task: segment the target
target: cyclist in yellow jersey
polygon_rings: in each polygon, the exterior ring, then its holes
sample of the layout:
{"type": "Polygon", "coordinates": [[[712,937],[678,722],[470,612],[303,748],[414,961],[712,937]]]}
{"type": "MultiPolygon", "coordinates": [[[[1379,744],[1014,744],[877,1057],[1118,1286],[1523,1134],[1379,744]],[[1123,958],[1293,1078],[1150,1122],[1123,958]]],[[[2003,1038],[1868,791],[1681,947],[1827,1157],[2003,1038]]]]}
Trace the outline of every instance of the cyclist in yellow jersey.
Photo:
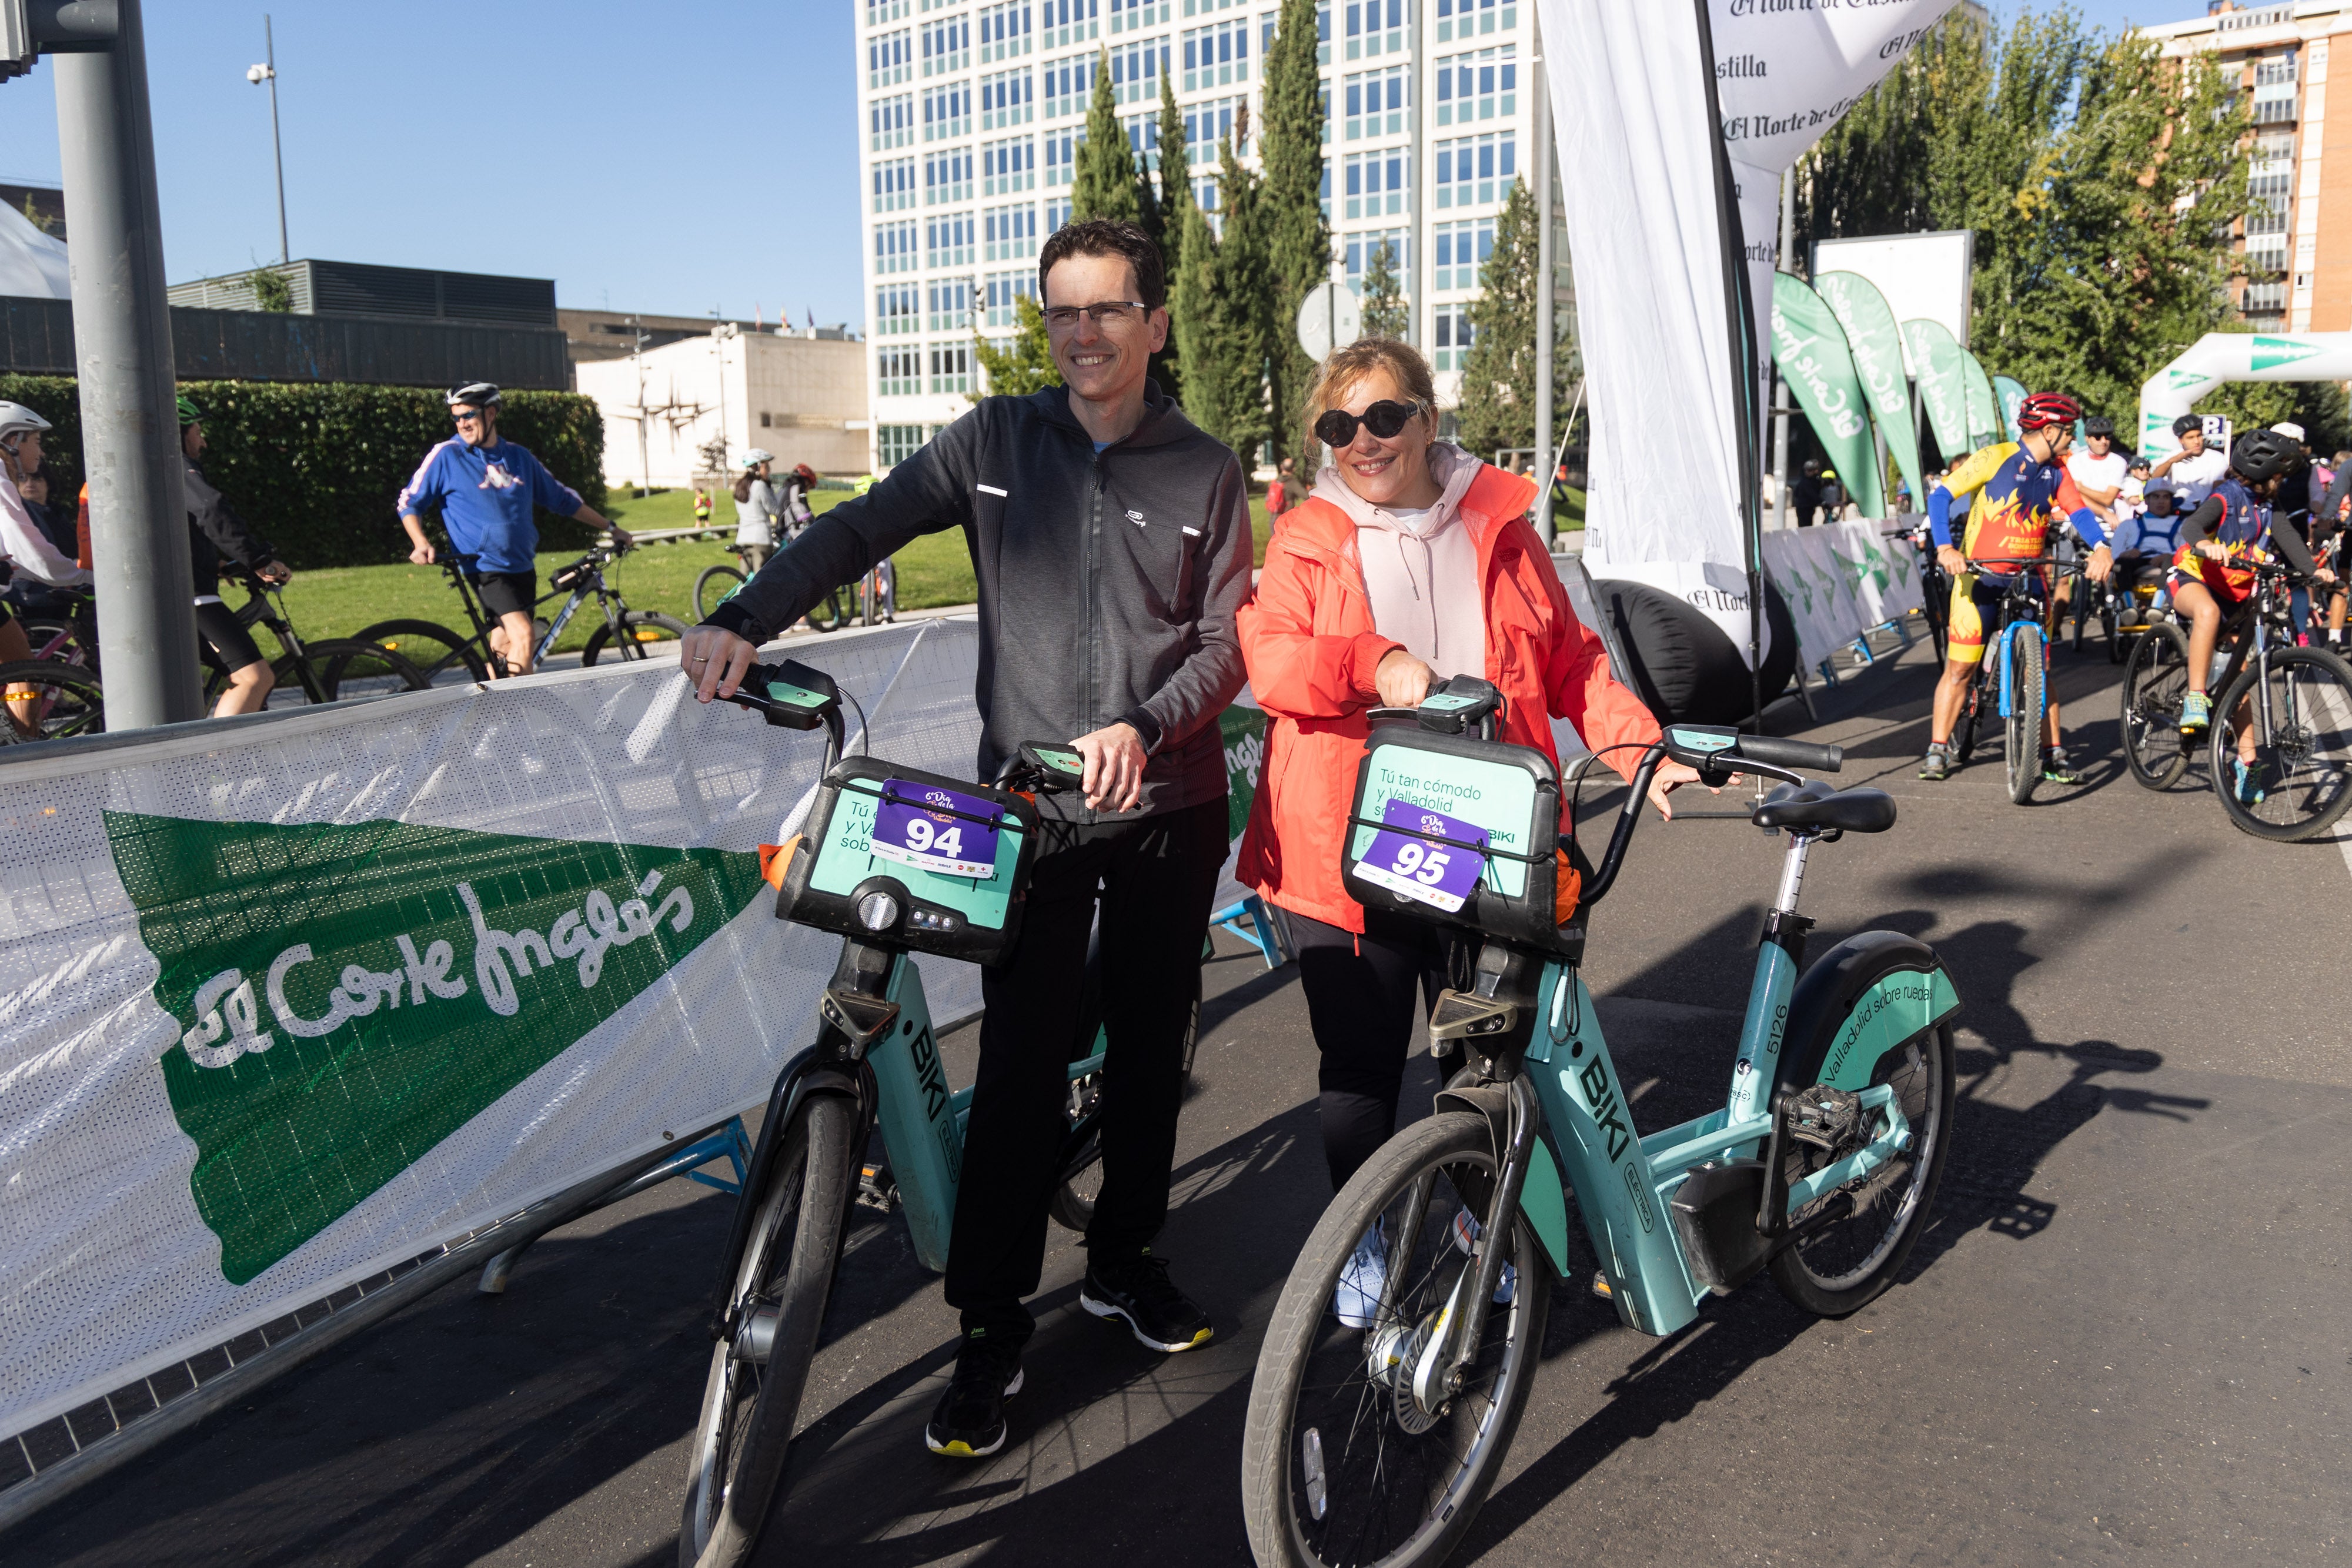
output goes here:
{"type": "MultiPolygon", "coordinates": [[[[1952,577],[1947,664],[1933,697],[1930,743],[1918,777],[1939,781],[1954,770],[1948,745],[1985,651],[1987,612],[1994,612],[2020,573],[2014,569],[1981,567],[1979,562],[2041,557],[2053,521],[2061,516],[2095,549],[2086,567],[2094,580],[2105,580],[2112,559],[2107,536],[2063,467],[2081,408],[2063,393],[2040,393],[2026,399],[2016,415],[2021,441],[1990,444],[1957,465],[1929,497],[1927,510],[1938,561],[1952,577]],[[1955,543],[1948,516],[1955,497],[1974,494],[1962,537],[1955,543]]],[[[2060,708],[2054,697],[2048,704],[2042,777],[2061,785],[2081,782],[2061,746],[2060,708]]]]}

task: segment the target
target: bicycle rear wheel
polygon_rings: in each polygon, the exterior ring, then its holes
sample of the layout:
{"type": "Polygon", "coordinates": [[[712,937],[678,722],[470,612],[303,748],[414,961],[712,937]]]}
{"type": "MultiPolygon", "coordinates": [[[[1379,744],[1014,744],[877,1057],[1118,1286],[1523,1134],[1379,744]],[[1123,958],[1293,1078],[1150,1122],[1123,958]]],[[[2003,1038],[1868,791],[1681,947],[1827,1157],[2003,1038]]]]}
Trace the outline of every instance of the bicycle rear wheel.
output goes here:
{"type": "MultiPolygon", "coordinates": [[[[1909,1122],[1913,1139],[1903,1151],[1860,1180],[1831,1192],[1788,1217],[1794,1230],[1839,1207],[1850,1212],[1775,1255],[1769,1265],[1776,1284],[1792,1303],[1817,1315],[1840,1318],[1857,1311],[1890,1285],[1923,1229],[1948,1150],[1955,1079],[1951,1030],[1945,1023],[1884,1052],[1873,1068],[1868,1086],[1894,1085],[1895,1104],[1909,1122]]],[[[1786,1176],[1793,1183],[1831,1163],[1831,1153],[1790,1139],[1783,1157],[1786,1176]]]]}
{"type": "Polygon", "coordinates": [[[810,612],[807,618],[811,625],[819,632],[830,632],[840,629],[846,620],[841,591],[835,590],[810,612]]]}
{"type": "Polygon", "coordinates": [[[2233,824],[2254,836],[2285,842],[2307,839],[2332,825],[2352,804],[2352,665],[2320,648],[2291,648],[2272,652],[2240,674],[2215,706],[2208,760],[2214,788],[2233,824]],[[2241,734],[2252,728],[2257,771],[2249,784],[2238,778],[2241,734]]]}
{"type": "Polygon", "coordinates": [[[2133,779],[2147,789],[2161,790],[2174,785],[2189,764],[2179,727],[2183,699],[2188,689],[2189,644],[2179,628],[2168,622],[2152,622],[2137,639],[2127,667],[2121,695],[2121,730],[2126,758],[2133,779]]]}
{"type": "Polygon", "coordinates": [[[694,585],[692,601],[698,621],[707,620],[719,604],[733,595],[747,580],[745,574],[735,567],[719,564],[708,567],[699,574],[694,585]]]}
{"type": "MultiPolygon", "coordinates": [[[[593,666],[610,649],[624,660],[643,660],[655,655],[659,643],[683,637],[689,628],[674,617],[654,612],[628,611],[622,612],[621,637],[614,643],[610,625],[598,628],[590,637],[583,651],[583,668],[593,666]]],[[[675,659],[675,650],[666,651],[660,655],[675,659]]]]}
{"type": "Polygon", "coordinates": [[[2006,771],[2009,792],[2014,804],[2028,804],[2041,776],[2044,706],[2045,701],[2042,640],[2030,632],[2005,632],[2008,644],[2004,671],[2011,710],[2006,721],[2006,771]]]}
{"type": "Polygon", "coordinates": [[[1456,1240],[1457,1216],[1486,1213],[1497,1170],[1484,1118],[1447,1112],[1408,1126],[1360,1169],[1328,1207],[1292,1269],[1268,1327],[1250,1392],[1241,1469],[1247,1535],[1260,1568],[1440,1563],[1470,1525],[1496,1479],[1528,1398],[1548,1319],[1551,1269],[1524,1218],[1513,1225],[1514,1291],[1507,1304],[1480,1303],[1480,1343],[1459,1391],[1433,1411],[1415,1398],[1411,1385],[1421,1350],[1471,1260],[1456,1240]],[[1389,1243],[1390,1309],[1366,1331],[1342,1326],[1331,1308],[1341,1269],[1377,1224],[1389,1243]]]}
{"type": "Polygon", "coordinates": [[[806,1099],[781,1136],[762,1191],[742,1197],[759,1206],[730,1292],[731,1315],[740,1325],[733,1341],[713,1344],[702,1409],[692,1446],[678,1547],[679,1568],[731,1568],[751,1560],[766,1518],[782,1491],[796,1418],[837,1262],[848,1201],[856,1190],[856,1106],[842,1095],[826,1093],[806,1099]]]}
{"type": "Polygon", "coordinates": [[[467,640],[445,625],[412,619],[396,619],[377,622],[357,632],[351,641],[378,644],[396,653],[424,674],[428,685],[446,674],[462,671],[468,679],[482,683],[489,678],[488,664],[478,640],[467,640]]]}
{"type": "Polygon", "coordinates": [[[100,733],[105,729],[102,691],[98,678],[79,666],[34,660],[0,663],[0,693],[5,693],[5,723],[0,723],[0,746],[100,733]]]}
{"type": "MultiPolygon", "coordinates": [[[[1053,1221],[1083,1236],[1090,1224],[1101,1186],[1101,1158],[1098,1135],[1089,1125],[1086,1139],[1072,1152],[1048,1206],[1053,1221]]],[[[1073,1129],[1098,1121],[1106,1075],[1098,1071],[1072,1082],[1068,1114],[1073,1129]]],[[[1182,1039],[1182,1087],[1180,1097],[1189,1097],[1201,1009],[1200,991],[1196,984],[1182,1039]]],[[[1097,998],[1087,1010],[1078,1045],[1074,1046],[1074,1061],[1093,1054],[1100,1037],[1100,1009],[1097,998]]],[[[1098,976],[1090,968],[1087,983],[1098,988],[1098,976]]]]}
{"type": "Polygon", "coordinates": [[[329,641],[310,645],[309,655],[319,674],[329,701],[364,700],[428,688],[431,681],[410,659],[378,643],[353,639],[329,641]]]}

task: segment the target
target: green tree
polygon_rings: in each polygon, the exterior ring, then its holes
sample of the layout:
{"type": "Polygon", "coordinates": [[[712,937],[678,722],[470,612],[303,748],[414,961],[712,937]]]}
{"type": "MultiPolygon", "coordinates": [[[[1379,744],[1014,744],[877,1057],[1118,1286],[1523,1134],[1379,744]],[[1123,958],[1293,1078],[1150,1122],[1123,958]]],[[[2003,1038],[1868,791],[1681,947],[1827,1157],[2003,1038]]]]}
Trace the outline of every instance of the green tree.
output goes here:
{"type": "Polygon", "coordinates": [[[1177,303],[1185,410],[1194,422],[1233,449],[1246,467],[1254,465],[1260,446],[1268,438],[1266,298],[1268,288],[1264,233],[1265,204],[1258,181],[1239,164],[1234,143],[1245,134],[1246,120],[1237,119],[1234,134],[1222,142],[1218,201],[1223,234],[1213,235],[1207,216],[1187,203],[1177,303]]]}
{"type": "Polygon", "coordinates": [[[1391,241],[1383,237],[1368,260],[1362,287],[1361,336],[1403,340],[1410,326],[1410,316],[1395,269],[1395,252],[1391,241]]]}
{"type": "Polygon", "coordinates": [[[974,353],[985,373],[984,391],[968,394],[971,402],[979,402],[984,395],[1023,395],[1062,383],[1062,376],[1053,357],[1048,331],[1038,302],[1023,294],[1015,298],[1016,331],[1002,349],[975,334],[974,353]]]}
{"type": "Polygon", "coordinates": [[[1073,218],[1139,222],[1142,215],[1138,192],[1134,159],[1118,114],[1107,47],[1098,53],[1084,144],[1077,150],[1071,194],[1073,218]]]}
{"type": "MultiPolygon", "coordinates": [[[[1160,246],[1172,306],[1183,271],[1185,237],[1188,231],[1186,214],[1194,208],[1182,116],[1174,98],[1171,73],[1161,73],[1157,208],[1160,228],[1154,236],[1160,246]]],[[[1166,393],[1181,400],[1182,370],[1179,332],[1171,329],[1167,345],[1152,358],[1150,372],[1166,393]]]]}
{"type": "MultiPolygon", "coordinates": [[[[1515,180],[1496,221],[1494,249],[1480,271],[1481,296],[1469,307],[1474,342],[1464,360],[1458,418],[1460,444],[1484,458],[1499,449],[1526,449],[1534,446],[1538,289],[1541,284],[1537,204],[1524,180],[1515,180]]],[[[1571,331],[1573,310],[1564,304],[1554,308],[1554,418],[1567,418],[1578,364],[1571,331]]]]}
{"type": "Polygon", "coordinates": [[[291,313],[294,309],[294,298],[290,281],[277,270],[264,267],[255,270],[247,277],[255,296],[255,308],[259,311],[272,313],[291,313]]]}
{"type": "Polygon", "coordinates": [[[1276,454],[1313,461],[1313,450],[1301,451],[1304,400],[1317,367],[1299,347],[1290,328],[1307,294],[1330,276],[1331,238],[1322,208],[1324,117],[1318,68],[1316,0],[1283,0],[1275,37],[1263,56],[1263,129],[1261,149],[1265,183],[1267,342],[1276,454]]]}

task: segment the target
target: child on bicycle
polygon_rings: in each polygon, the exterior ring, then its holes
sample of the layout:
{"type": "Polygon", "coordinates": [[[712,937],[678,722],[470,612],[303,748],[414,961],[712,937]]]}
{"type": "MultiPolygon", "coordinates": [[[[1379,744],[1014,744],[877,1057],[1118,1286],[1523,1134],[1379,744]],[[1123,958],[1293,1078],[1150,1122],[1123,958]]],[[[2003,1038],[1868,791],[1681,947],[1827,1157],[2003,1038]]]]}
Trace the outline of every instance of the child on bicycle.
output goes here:
{"type": "MultiPolygon", "coordinates": [[[[2181,543],[2172,560],[2168,583],[2178,609],[2189,622],[2189,687],[2179,725],[2185,744],[2201,737],[2211,724],[2211,703],[2206,688],[2224,615],[2244,604],[2256,581],[2255,565],[2270,559],[2273,548],[2295,570],[2332,583],[2336,574],[2315,564],[2304,539],[2290,528],[2275,527],[2271,501],[2297,455],[2293,443],[2273,431],[2255,430],[2236,439],[2228,455],[2229,471],[2181,525],[2181,543]]],[[[2241,800],[2260,800],[2262,784],[2252,725],[2241,727],[2234,787],[2241,800]]]]}

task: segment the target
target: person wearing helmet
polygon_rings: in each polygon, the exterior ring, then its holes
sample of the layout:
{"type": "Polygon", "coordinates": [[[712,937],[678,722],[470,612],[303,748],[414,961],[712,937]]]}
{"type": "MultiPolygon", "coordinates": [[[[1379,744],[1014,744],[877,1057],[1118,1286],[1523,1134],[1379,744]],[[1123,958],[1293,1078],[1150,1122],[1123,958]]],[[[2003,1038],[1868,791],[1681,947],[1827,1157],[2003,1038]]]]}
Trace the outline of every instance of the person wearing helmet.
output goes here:
{"type": "Polygon", "coordinates": [[[735,545],[749,572],[757,572],[774,550],[781,507],[777,488],[769,479],[774,455],[756,447],[744,455],[733,488],[739,521],[735,545]]]}
{"type": "Polygon", "coordinates": [[[502,392],[490,382],[473,382],[454,389],[445,397],[457,434],[431,449],[397,500],[400,520],[413,544],[409,559],[425,566],[438,559],[419,518],[424,511],[437,510],[454,553],[472,559],[466,568],[488,612],[499,619],[488,642],[510,675],[530,674],[535,642],[532,612],[538,597],[536,507],[606,529],[618,548],[626,549],[632,537],[585,504],[577,492],[555,479],[529,450],[499,437],[497,427],[502,392]]]}
{"type": "Polygon", "coordinates": [[[782,503],[782,515],[788,540],[798,537],[815,517],[809,497],[820,483],[819,476],[809,465],[803,463],[796,465],[784,481],[782,503]]]}
{"type": "MultiPolygon", "coordinates": [[[[1933,695],[1930,743],[1918,777],[1939,781],[1955,770],[1948,742],[1985,651],[1988,614],[1997,615],[2002,597],[2016,583],[2020,569],[1978,563],[2042,557],[2053,522],[2063,518],[2094,549],[2086,568],[2095,580],[2105,580],[2113,559],[2106,534],[2063,465],[2081,409],[2064,394],[2044,392],[2026,398],[2017,413],[2021,441],[1995,443],[1972,455],[1951,471],[1929,497],[1927,511],[1938,562],[1952,578],[1946,666],[1933,695]],[[1962,536],[1955,541],[1948,517],[1955,497],[1975,495],[1962,536]]],[[[2047,707],[2042,778],[2070,786],[2082,780],[2063,750],[2060,706],[2053,696],[2047,707]]]]}
{"type": "Polygon", "coordinates": [[[2180,444],[2179,449],[2155,462],[2150,476],[2170,480],[2179,506],[2186,512],[2198,507],[2226,472],[2227,455],[2207,443],[2202,417],[2188,413],[2173,421],[2172,433],[2180,444]]]}
{"type": "Polygon", "coordinates": [[[205,446],[202,411],[184,394],[177,399],[196,626],[202,641],[212,648],[228,672],[228,685],[216,702],[211,716],[226,717],[260,710],[276,684],[272,668],[245,625],[223,601],[218,591],[223,558],[268,583],[283,585],[292,573],[207,479],[198,463],[205,446]]]}
{"type": "MultiPolygon", "coordinates": [[[[0,554],[17,570],[54,588],[89,583],[91,575],[58,549],[26,510],[20,488],[38,471],[43,461],[41,435],[51,428],[50,423],[30,409],[15,402],[0,401],[0,554]]],[[[0,603],[0,660],[25,660],[32,656],[28,637],[4,601],[0,603]]]]}
{"type": "MultiPolygon", "coordinates": [[[[2181,525],[2179,545],[2168,580],[2177,608],[2190,620],[2189,687],[2179,725],[2185,743],[2200,738],[2211,724],[2211,705],[2206,687],[2225,610],[2243,603],[2256,580],[2253,566],[2273,549],[2295,570],[2332,583],[2336,574],[2315,565],[2301,535],[2274,522],[2273,499],[2297,456],[2294,443],[2272,431],[2255,430],[2237,438],[2228,456],[2229,472],[2181,525]]],[[[2232,785],[2241,800],[2252,803],[2262,799],[2263,780],[2255,751],[2256,726],[2242,725],[2232,785]]]]}

